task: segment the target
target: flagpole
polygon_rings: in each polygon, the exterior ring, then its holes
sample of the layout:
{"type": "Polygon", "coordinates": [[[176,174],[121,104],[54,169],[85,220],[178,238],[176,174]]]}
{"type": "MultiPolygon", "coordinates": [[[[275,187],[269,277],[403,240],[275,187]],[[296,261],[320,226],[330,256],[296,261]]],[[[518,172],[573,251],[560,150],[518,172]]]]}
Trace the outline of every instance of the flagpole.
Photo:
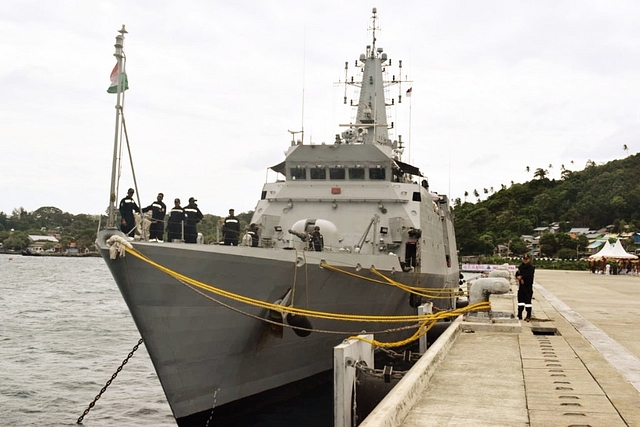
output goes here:
{"type": "MultiPolygon", "coordinates": [[[[409,126],[408,149],[408,154],[407,158],[410,163],[412,161],[411,156],[411,134],[412,128],[411,130],[412,120],[412,96],[409,96],[410,100],[409,101],[410,105],[409,110],[409,126]]],[[[411,90],[410,94],[412,94],[412,87],[409,88],[410,92],[411,90]]]]}
{"type": "Polygon", "coordinates": [[[123,64],[124,56],[123,52],[124,36],[127,32],[124,23],[119,31],[120,35],[116,36],[116,42],[114,46],[116,49],[114,55],[116,57],[118,70],[117,83],[116,117],[115,122],[114,147],[113,153],[110,195],[110,199],[108,211],[108,215],[107,228],[116,228],[115,222],[116,206],[115,208],[116,198],[116,175],[118,160],[118,149],[120,145],[120,136],[122,105],[121,106],[123,91],[121,75],[123,71],[123,64]]]}

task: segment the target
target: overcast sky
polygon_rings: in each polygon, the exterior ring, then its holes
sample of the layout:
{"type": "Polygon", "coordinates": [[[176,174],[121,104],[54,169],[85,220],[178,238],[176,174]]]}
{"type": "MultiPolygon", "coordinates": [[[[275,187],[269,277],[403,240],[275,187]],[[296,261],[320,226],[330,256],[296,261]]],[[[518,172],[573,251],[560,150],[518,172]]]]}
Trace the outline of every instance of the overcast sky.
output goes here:
{"type": "MultiPolygon", "coordinates": [[[[397,60],[403,60],[402,76],[413,82],[390,90],[393,97],[413,86],[413,95],[391,110],[397,131],[408,144],[403,159],[421,168],[434,191],[455,198],[493,188],[530,180],[536,168],[548,169],[552,178],[559,178],[562,167],[580,171],[590,159],[600,164],[639,151],[640,141],[640,2],[548,1],[271,1],[161,0],[23,1],[10,0],[0,3],[0,77],[3,101],[0,105],[0,210],[9,214],[19,206],[29,211],[50,205],[74,214],[104,212],[108,206],[113,146],[116,96],[106,92],[115,61],[113,44],[122,24],[126,25],[125,49],[130,89],[126,93],[124,112],[142,205],[149,205],[161,191],[170,206],[175,196],[186,202],[193,195],[204,213],[225,215],[229,207],[240,213],[254,209],[267,175],[267,168],[282,161],[292,136],[287,131],[305,129],[305,143],[331,143],[353,111],[342,104],[345,61],[350,62],[349,77],[355,73],[353,63],[371,42],[369,27],[372,7],[377,7],[380,27],[377,44],[394,60],[389,74],[397,74],[397,60]]],[[[118,193],[119,200],[133,183],[130,167],[125,161],[118,193]]]]}

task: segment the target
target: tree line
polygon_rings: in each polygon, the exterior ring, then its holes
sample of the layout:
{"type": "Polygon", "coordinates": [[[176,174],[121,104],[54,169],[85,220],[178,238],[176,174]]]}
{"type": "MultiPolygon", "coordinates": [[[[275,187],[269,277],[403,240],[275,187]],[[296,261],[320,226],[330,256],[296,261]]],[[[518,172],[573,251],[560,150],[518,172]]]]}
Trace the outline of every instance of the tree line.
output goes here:
{"type": "MultiPolygon", "coordinates": [[[[12,211],[11,216],[0,211],[0,240],[4,249],[23,250],[31,243],[28,235],[48,235],[52,234],[58,236],[62,250],[66,250],[72,242],[79,250],[95,251],[95,240],[99,226],[106,224],[106,216],[82,214],[75,215],[61,210],[55,207],[42,207],[30,213],[21,207],[12,211]]],[[[198,225],[198,232],[203,234],[205,243],[214,243],[221,239],[221,224],[223,217],[209,214],[205,214],[203,219],[198,225]]],[[[250,211],[236,215],[240,221],[242,231],[246,229],[254,211],[250,211]]],[[[48,246],[53,247],[53,243],[48,246]]]]}
{"type": "Polygon", "coordinates": [[[597,230],[606,228],[613,233],[637,232],[640,225],[640,153],[599,165],[589,161],[583,171],[564,170],[560,179],[549,179],[545,173],[538,173],[531,181],[504,186],[484,200],[473,203],[455,199],[453,208],[458,248],[461,255],[490,255],[498,245],[504,245],[514,254],[523,254],[527,247],[520,236],[533,234],[533,229],[559,223],[559,233],[541,236],[542,253],[547,256],[555,256],[563,249],[564,254],[583,252],[587,243],[586,238],[571,239],[567,232],[575,227],[597,230]]]}

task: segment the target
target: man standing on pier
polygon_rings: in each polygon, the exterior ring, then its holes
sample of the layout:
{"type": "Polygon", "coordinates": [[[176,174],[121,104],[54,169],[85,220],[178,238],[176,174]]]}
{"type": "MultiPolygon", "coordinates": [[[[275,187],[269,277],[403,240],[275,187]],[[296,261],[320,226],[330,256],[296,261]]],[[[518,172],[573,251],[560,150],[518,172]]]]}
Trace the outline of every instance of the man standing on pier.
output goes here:
{"type": "Polygon", "coordinates": [[[532,311],[532,303],[533,287],[535,268],[531,263],[531,259],[528,253],[523,256],[523,261],[516,272],[515,276],[518,281],[519,286],[518,291],[518,319],[522,320],[522,313],[526,308],[526,314],[525,321],[531,321],[532,311]]]}

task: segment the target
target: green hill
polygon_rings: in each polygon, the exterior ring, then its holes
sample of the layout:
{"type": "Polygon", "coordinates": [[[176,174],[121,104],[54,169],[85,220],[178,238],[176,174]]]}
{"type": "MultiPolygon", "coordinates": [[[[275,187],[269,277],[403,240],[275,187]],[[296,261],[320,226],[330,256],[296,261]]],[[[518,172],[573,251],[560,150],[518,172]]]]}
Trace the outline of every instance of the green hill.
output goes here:
{"type": "Polygon", "coordinates": [[[514,184],[491,195],[485,200],[472,203],[456,199],[454,209],[457,243],[461,255],[490,254],[497,245],[507,245],[516,253],[522,253],[521,234],[533,234],[534,228],[559,222],[561,231],[567,231],[573,227],[583,227],[598,230],[612,225],[612,232],[637,231],[640,224],[640,153],[597,166],[591,161],[583,171],[563,171],[561,180],[548,180],[544,170],[538,169],[535,174],[537,178],[523,184],[514,184]]]}

